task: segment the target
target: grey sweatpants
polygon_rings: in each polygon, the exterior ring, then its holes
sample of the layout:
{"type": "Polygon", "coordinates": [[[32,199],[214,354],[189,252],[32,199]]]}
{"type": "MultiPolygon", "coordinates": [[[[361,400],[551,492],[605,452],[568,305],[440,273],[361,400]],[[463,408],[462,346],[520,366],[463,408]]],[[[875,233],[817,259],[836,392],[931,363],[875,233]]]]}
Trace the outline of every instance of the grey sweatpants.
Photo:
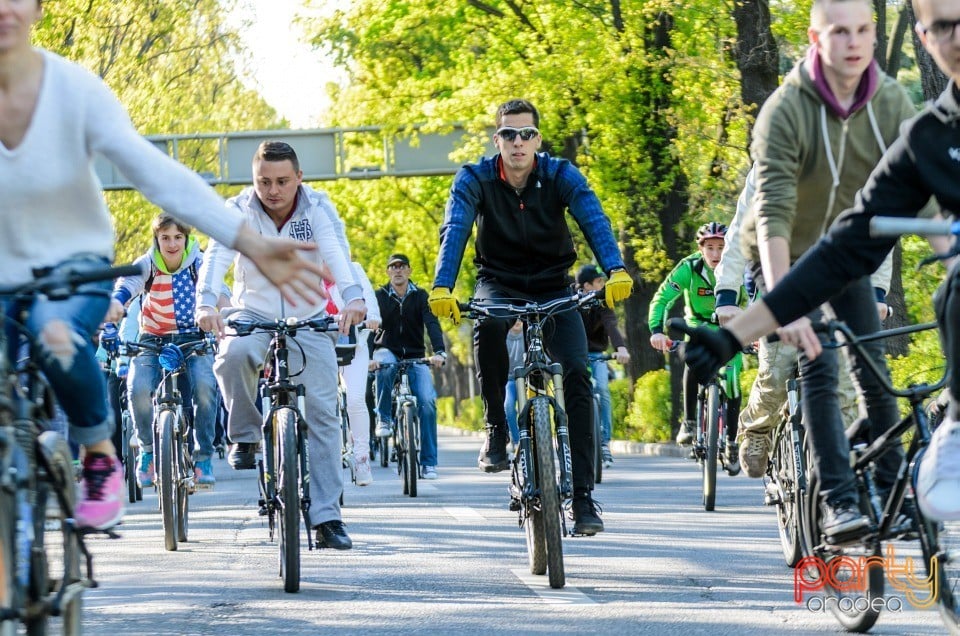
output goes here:
{"type": "MultiPolygon", "coordinates": [[[[343,485],[342,478],[340,421],[336,411],[338,373],[334,343],[334,335],[303,330],[297,333],[295,344],[288,339],[290,370],[296,373],[303,365],[302,347],[307,359],[307,369],[293,380],[305,386],[305,418],[307,422],[311,504],[309,512],[311,526],[341,518],[339,500],[343,485]]],[[[255,333],[245,337],[227,336],[220,345],[214,366],[214,371],[228,410],[228,433],[232,442],[260,443],[262,436],[262,416],[256,405],[258,381],[271,338],[269,333],[255,333]]],[[[237,311],[230,317],[239,320],[263,320],[258,316],[237,311]]]]}

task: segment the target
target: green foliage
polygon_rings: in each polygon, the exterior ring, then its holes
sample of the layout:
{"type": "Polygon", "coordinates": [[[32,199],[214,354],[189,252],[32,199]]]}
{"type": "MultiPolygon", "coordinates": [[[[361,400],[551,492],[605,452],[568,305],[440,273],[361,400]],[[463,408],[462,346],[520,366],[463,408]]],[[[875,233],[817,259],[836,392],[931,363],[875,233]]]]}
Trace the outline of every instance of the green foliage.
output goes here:
{"type": "Polygon", "coordinates": [[[626,438],[626,418],[630,407],[632,387],[632,381],[628,378],[610,379],[609,386],[611,397],[612,427],[611,437],[614,439],[622,439],[626,438]]]}
{"type": "Polygon", "coordinates": [[[464,399],[459,402],[459,411],[456,417],[453,421],[456,427],[468,430],[476,431],[480,431],[484,430],[485,425],[483,405],[481,397],[477,397],[464,399]]]}
{"type": "Polygon", "coordinates": [[[635,383],[634,398],[625,419],[627,439],[644,442],[665,442],[671,439],[671,395],[669,371],[661,369],[648,372],[639,378],[635,383]]]}
{"type": "MultiPolygon", "coordinates": [[[[905,387],[912,384],[927,383],[935,383],[942,377],[945,367],[945,361],[939,339],[939,332],[935,330],[919,333],[913,337],[908,355],[898,358],[888,356],[887,360],[893,385],[897,387],[905,387]]],[[[902,415],[906,415],[909,409],[907,403],[903,400],[899,400],[898,404],[902,415]]]]}

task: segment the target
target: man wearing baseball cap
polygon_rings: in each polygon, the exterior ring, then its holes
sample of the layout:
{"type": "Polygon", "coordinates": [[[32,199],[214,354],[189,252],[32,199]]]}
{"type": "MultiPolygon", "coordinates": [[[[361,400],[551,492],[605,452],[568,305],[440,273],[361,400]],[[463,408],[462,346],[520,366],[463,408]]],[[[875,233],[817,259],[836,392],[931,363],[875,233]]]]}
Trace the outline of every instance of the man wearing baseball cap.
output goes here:
{"type": "MultiPolygon", "coordinates": [[[[399,360],[424,358],[426,354],[424,331],[426,327],[434,354],[429,360],[433,367],[441,367],[447,358],[440,323],[428,306],[428,293],[410,281],[412,269],[409,258],[403,253],[394,253],[387,260],[386,272],[391,280],[376,292],[382,320],[380,333],[376,339],[373,359],[376,364],[395,363],[399,360]]],[[[422,479],[437,479],[437,446],[436,394],[430,369],[421,365],[412,365],[409,370],[412,390],[417,399],[421,442],[420,457],[421,475],[422,479]]],[[[377,436],[382,438],[393,434],[392,391],[397,371],[395,365],[377,370],[377,436]]]]}
{"type": "MultiPolygon", "coordinates": [[[[615,360],[621,364],[627,364],[630,359],[625,340],[618,328],[616,314],[608,307],[604,305],[581,310],[587,337],[588,357],[595,390],[599,394],[600,404],[602,459],[605,467],[610,467],[613,462],[610,446],[612,431],[612,406],[609,385],[609,369],[603,356],[610,343],[615,349],[615,360]]],[[[607,279],[595,264],[585,264],[579,268],[576,277],[577,287],[586,292],[603,290],[607,279]]]]}

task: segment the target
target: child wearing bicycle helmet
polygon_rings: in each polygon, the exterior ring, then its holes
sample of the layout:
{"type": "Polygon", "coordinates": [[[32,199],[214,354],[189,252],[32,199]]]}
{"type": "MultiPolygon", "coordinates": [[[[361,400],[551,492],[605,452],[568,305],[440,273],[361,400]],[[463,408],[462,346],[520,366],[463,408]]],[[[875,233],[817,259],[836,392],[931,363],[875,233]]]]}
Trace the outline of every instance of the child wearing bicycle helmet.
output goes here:
{"type": "MultiPolygon", "coordinates": [[[[715,279],[714,270],[720,261],[727,226],[713,221],[699,227],[696,234],[699,250],[681,260],[661,284],[649,306],[648,323],[651,333],[650,344],[657,350],[667,352],[671,347],[671,342],[664,332],[665,322],[670,308],[682,295],[684,302],[684,316],[687,323],[693,325],[715,325],[714,315],[715,299],[714,295],[715,279]]],[[[731,476],[740,472],[736,439],[741,399],[739,376],[742,365],[742,354],[737,354],[723,371],[725,378],[724,386],[727,397],[727,438],[724,453],[724,466],[731,476]]],[[[698,385],[692,373],[684,367],[684,419],[677,437],[677,444],[689,444],[693,442],[696,428],[696,403],[698,385]]],[[[747,297],[742,285],[738,295],[738,304],[744,303],[747,297]]]]}

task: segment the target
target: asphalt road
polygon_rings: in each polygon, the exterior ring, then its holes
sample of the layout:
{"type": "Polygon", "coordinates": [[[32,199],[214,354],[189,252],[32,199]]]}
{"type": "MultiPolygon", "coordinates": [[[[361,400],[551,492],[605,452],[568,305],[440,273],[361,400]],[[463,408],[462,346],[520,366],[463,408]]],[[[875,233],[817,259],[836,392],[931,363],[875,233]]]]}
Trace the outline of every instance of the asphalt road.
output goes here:
{"type": "MultiPolygon", "coordinates": [[[[564,538],[567,587],[551,591],[545,577],[528,574],[524,535],[507,506],[508,474],[484,475],[475,468],[479,439],[441,432],[439,481],[421,482],[418,498],[403,497],[396,473],[376,466],[371,487],[347,486],[343,516],[355,545],[351,551],[303,551],[301,592],[284,594],[278,574],[277,547],[268,541],[266,525],[256,513],[257,490],[254,471],[232,472],[224,460],[214,460],[218,486],[191,498],[190,540],[176,552],[165,552],[154,492],[128,508],[119,539],[91,538],[99,587],[85,594],[85,628],[87,634],[215,634],[229,636],[276,634],[476,634],[508,631],[527,634],[807,634],[843,631],[830,614],[811,611],[793,601],[793,573],[782,560],[772,509],[763,507],[759,480],[720,475],[716,512],[705,512],[701,507],[700,476],[695,464],[682,458],[620,455],[595,493],[602,506],[606,531],[592,538],[564,538]]],[[[904,601],[901,612],[886,612],[872,634],[945,634],[936,610],[917,611],[904,601]]]]}

